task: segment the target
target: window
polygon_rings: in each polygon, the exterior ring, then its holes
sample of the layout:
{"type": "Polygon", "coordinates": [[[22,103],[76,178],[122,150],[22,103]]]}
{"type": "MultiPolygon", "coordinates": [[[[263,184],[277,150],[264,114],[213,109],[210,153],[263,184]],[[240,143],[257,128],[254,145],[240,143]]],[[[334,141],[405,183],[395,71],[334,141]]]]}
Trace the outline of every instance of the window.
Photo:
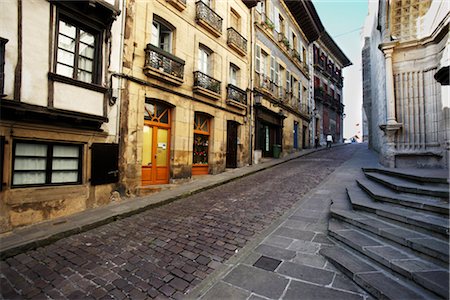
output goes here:
{"type": "Polygon", "coordinates": [[[25,141],[14,141],[14,148],[13,171],[12,186],[52,185],[81,183],[81,178],[82,146],[71,144],[60,144],[31,142],[25,141]]]}
{"type": "Polygon", "coordinates": [[[297,38],[295,34],[292,29],[291,27],[290,30],[290,34],[289,39],[290,47],[291,45],[292,49],[296,49],[298,45],[297,44],[297,38]]]}
{"type": "Polygon", "coordinates": [[[210,120],[208,116],[199,113],[195,113],[194,128],[194,134],[193,157],[193,165],[208,165],[208,149],[210,130],[210,120]]]}
{"type": "Polygon", "coordinates": [[[89,83],[98,83],[99,79],[100,69],[98,65],[100,61],[99,55],[98,44],[100,40],[100,34],[93,30],[76,25],[70,21],[61,18],[58,23],[57,44],[56,73],[65,76],[89,83]]]}
{"type": "Polygon", "coordinates": [[[238,76],[239,68],[233,64],[230,64],[230,72],[229,76],[230,84],[235,85],[233,86],[238,86],[237,84],[238,80],[238,76]]]}
{"type": "Polygon", "coordinates": [[[201,2],[203,2],[205,4],[209,7],[211,7],[212,1],[210,0],[201,0],[201,2]]]}
{"type": "Polygon", "coordinates": [[[305,48],[305,47],[302,46],[303,60],[303,62],[307,62],[307,52],[305,48]]]}
{"type": "Polygon", "coordinates": [[[199,61],[198,59],[199,66],[198,64],[199,71],[205,74],[209,75],[211,72],[211,62],[210,64],[211,51],[210,51],[204,47],[200,46],[199,51],[199,61]]]}
{"type": "Polygon", "coordinates": [[[260,13],[265,13],[265,1],[259,1],[256,6],[256,11],[260,13]]]}
{"type": "Polygon", "coordinates": [[[157,20],[153,20],[152,27],[151,44],[167,52],[172,53],[172,46],[173,30],[164,24],[164,23],[157,20]]]}
{"type": "Polygon", "coordinates": [[[235,30],[240,31],[241,27],[241,23],[239,14],[233,9],[231,9],[230,14],[230,27],[234,28],[235,30]]]}
{"type": "Polygon", "coordinates": [[[271,56],[270,73],[270,75],[272,82],[279,86],[280,84],[280,66],[276,61],[274,56],[271,56]]]}
{"type": "Polygon", "coordinates": [[[291,88],[291,74],[287,69],[286,72],[286,92],[289,93],[292,91],[291,88]]]}
{"type": "Polygon", "coordinates": [[[269,74],[268,73],[267,66],[269,57],[268,54],[267,54],[263,51],[262,50],[262,54],[261,69],[261,73],[265,75],[269,74]]]}
{"type": "Polygon", "coordinates": [[[262,64],[264,63],[260,60],[262,60],[261,47],[258,45],[256,45],[255,66],[255,71],[258,73],[263,73],[262,71],[263,67],[262,64]]]}

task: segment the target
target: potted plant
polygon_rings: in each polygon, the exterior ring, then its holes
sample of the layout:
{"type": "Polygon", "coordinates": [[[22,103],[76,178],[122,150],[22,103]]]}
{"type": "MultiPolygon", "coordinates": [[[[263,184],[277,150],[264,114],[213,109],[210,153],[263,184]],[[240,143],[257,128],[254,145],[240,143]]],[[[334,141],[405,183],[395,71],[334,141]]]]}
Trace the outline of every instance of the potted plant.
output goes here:
{"type": "Polygon", "coordinates": [[[274,29],[274,25],[271,21],[270,19],[266,18],[265,20],[265,24],[268,25],[266,26],[272,30],[274,29]]]}

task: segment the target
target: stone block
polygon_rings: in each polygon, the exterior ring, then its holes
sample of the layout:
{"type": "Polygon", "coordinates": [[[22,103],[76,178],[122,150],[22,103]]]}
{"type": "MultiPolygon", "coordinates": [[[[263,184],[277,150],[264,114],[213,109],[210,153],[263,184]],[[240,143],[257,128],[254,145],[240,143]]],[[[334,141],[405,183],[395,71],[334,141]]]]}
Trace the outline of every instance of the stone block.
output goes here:
{"type": "Polygon", "coordinates": [[[260,244],[254,251],[270,257],[275,258],[286,260],[290,260],[296,256],[296,252],[294,251],[281,248],[263,244],[260,244]]]}
{"type": "Polygon", "coordinates": [[[438,271],[433,271],[417,272],[413,273],[413,280],[421,285],[447,299],[449,295],[449,272],[445,270],[440,270],[438,271]]]}
{"type": "Polygon", "coordinates": [[[395,259],[406,259],[410,257],[405,253],[398,250],[397,249],[390,246],[371,246],[365,248],[365,254],[375,260],[386,266],[389,266],[391,261],[395,259]]]}
{"type": "Polygon", "coordinates": [[[324,255],[328,259],[334,263],[339,269],[345,273],[348,277],[353,278],[354,274],[364,272],[372,272],[377,271],[376,269],[364,261],[351,254],[347,251],[339,247],[328,247],[330,248],[321,249],[320,254],[324,255]]]}
{"type": "Polygon", "coordinates": [[[331,283],[333,279],[335,273],[331,271],[326,270],[312,267],[290,262],[283,262],[279,267],[276,272],[291,277],[305,281],[314,283],[322,285],[327,285],[331,283]]]}
{"type": "Polygon", "coordinates": [[[326,263],[326,259],[322,256],[318,254],[314,254],[298,253],[297,255],[292,261],[299,264],[308,265],[313,267],[322,268],[326,263]]]}
{"type": "Polygon", "coordinates": [[[356,300],[360,300],[364,299],[362,295],[358,295],[353,293],[349,293],[329,288],[306,283],[297,281],[291,281],[291,282],[283,299],[337,299],[356,300]]]}
{"type": "Polygon", "coordinates": [[[262,270],[257,268],[244,265],[239,265],[231,271],[223,280],[228,283],[246,290],[270,298],[279,298],[282,294],[288,284],[289,280],[272,272],[262,270]]]}
{"type": "Polygon", "coordinates": [[[320,248],[320,244],[312,242],[299,240],[295,240],[288,248],[290,250],[306,253],[313,254],[317,252],[320,248]]]}
{"type": "Polygon", "coordinates": [[[293,239],[280,236],[276,236],[272,235],[265,239],[263,243],[266,244],[283,248],[288,248],[289,246],[293,241],[293,239]]]}
{"type": "Polygon", "coordinates": [[[316,233],[310,231],[298,230],[285,227],[280,227],[272,234],[294,239],[301,240],[311,241],[316,233]]]}
{"type": "Polygon", "coordinates": [[[406,277],[411,279],[414,272],[421,272],[426,271],[437,270],[442,269],[439,267],[429,262],[423,260],[417,259],[405,259],[401,260],[395,260],[391,261],[391,267],[392,269],[406,277]]]}

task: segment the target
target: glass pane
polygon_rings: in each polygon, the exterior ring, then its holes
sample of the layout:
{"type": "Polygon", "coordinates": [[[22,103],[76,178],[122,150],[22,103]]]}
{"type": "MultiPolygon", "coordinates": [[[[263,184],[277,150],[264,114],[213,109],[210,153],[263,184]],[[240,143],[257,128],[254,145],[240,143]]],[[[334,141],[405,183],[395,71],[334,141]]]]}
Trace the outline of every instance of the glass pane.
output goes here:
{"type": "Polygon", "coordinates": [[[155,107],[154,105],[149,103],[145,103],[144,105],[145,105],[144,117],[148,119],[151,119],[154,115],[155,111],[155,107]]]}
{"type": "Polygon", "coordinates": [[[46,158],[24,158],[16,157],[14,163],[14,170],[38,170],[45,171],[46,167],[46,158]]]}
{"type": "Polygon", "coordinates": [[[69,77],[73,77],[73,68],[71,67],[66,66],[61,64],[57,64],[57,66],[56,73],[61,75],[69,77]]]}
{"type": "Polygon", "coordinates": [[[168,158],[167,156],[168,152],[168,130],[159,128],[157,130],[157,162],[156,160],[157,166],[167,166],[167,162],[168,158]]]}
{"type": "Polygon", "coordinates": [[[58,49],[58,55],[57,62],[70,66],[73,66],[74,64],[74,54],[70,52],[66,51],[62,49],[58,49]]]}
{"type": "Polygon", "coordinates": [[[70,183],[77,182],[78,180],[78,172],[76,171],[65,172],[63,171],[56,171],[52,173],[51,179],[51,183],[70,183]]]}
{"type": "Polygon", "coordinates": [[[159,23],[158,23],[154,21],[152,24],[151,39],[150,43],[155,46],[158,47],[159,28],[159,23]]]}
{"type": "Polygon", "coordinates": [[[78,159],[59,159],[55,158],[57,159],[53,159],[52,164],[52,170],[73,170],[78,171],[79,161],[78,159]]]}
{"type": "Polygon", "coordinates": [[[94,56],[94,47],[92,46],[87,45],[83,43],[80,43],[79,53],[80,55],[93,60],[94,56]]]}
{"type": "Polygon", "coordinates": [[[143,149],[142,162],[142,166],[151,166],[152,164],[152,132],[153,128],[149,126],[144,125],[143,136],[143,149]]]}
{"type": "Polygon", "coordinates": [[[75,39],[71,38],[65,36],[60,34],[58,37],[58,47],[64,49],[73,53],[75,50],[75,39]]]}
{"type": "Polygon", "coordinates": [[[94,46],[95,42],[95,38],[94,35],[91,34],[82,30],[80,30],[80,42],[93,46],[94,46]]]}
{"type": "Polygon", "coordinates": [[[47,155],[47,145],[41,144],[16,143],[16,147],[15,152],[16,156],[35,156],[46,157],[47,155]]]}
{"type": "Polygon", "coordinates": [[[65,35],[69,37],[74,38],[76,37],[76,27],[69,24],[64,21],[60,21],[59,24],[59,32],[64,34],[65,35]]]}
{"type": "Polygon", "coordinates": [[[72,145],[74,146],[68,145],[56,145],[54,146],[53,147],[53,157],[69,157],[78,158],[79,156],[79,146],[77,145],[72,145]]]}
{"type": "Polygon", "coordinates": [[[208,135],[194,134],[193,158],[193,164],[208,164],[208,135]]]}
{"type": "Polygon", "coordinates": [[[92,73],[90,72],[88,72],[80,70],[78,72],[78,80],[91,83],[92,81],[92,73]]]}
{"type": "Polygon", "coordinates": [[[78,65],[78,69],[79,68],[86,71],[92,72],[93,68],[93,61],[90,59],[85,58],[81,57],[79,57],[78,65]]]}
{"type": "Polygon", "coordinates": [[[160,48],[167,52],[171,53],[171,33],[170,31],[168,32],[161,32],[160,37],[160,48]]]}
{"type": "Polygon", "coordinates": [[[14,173],[13,180],[13,185],[37,184],[45,184],[45,177],[46,179],[45,171],[36,171],[36,172],[16,173],[14,173]]]}
{"type": "Polygon", "coordinates": [[[168,108],[166,106],[158,105],[157,106],[157,117],[159,118],[159,122],[162,123],[168,124],[168,108]]]}

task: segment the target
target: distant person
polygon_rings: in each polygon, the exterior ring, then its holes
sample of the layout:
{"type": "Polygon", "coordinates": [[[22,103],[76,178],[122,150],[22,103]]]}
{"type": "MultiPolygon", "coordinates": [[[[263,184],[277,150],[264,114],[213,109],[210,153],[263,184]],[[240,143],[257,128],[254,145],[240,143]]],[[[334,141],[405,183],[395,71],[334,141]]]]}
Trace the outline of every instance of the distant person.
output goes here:
{"type": "Polygon", "coordinates": [[[327,146],[327,148],[331,148],[332,142],[333,142],[333,138],[331,134],[328,134],[326,138],[327,146]]]}

